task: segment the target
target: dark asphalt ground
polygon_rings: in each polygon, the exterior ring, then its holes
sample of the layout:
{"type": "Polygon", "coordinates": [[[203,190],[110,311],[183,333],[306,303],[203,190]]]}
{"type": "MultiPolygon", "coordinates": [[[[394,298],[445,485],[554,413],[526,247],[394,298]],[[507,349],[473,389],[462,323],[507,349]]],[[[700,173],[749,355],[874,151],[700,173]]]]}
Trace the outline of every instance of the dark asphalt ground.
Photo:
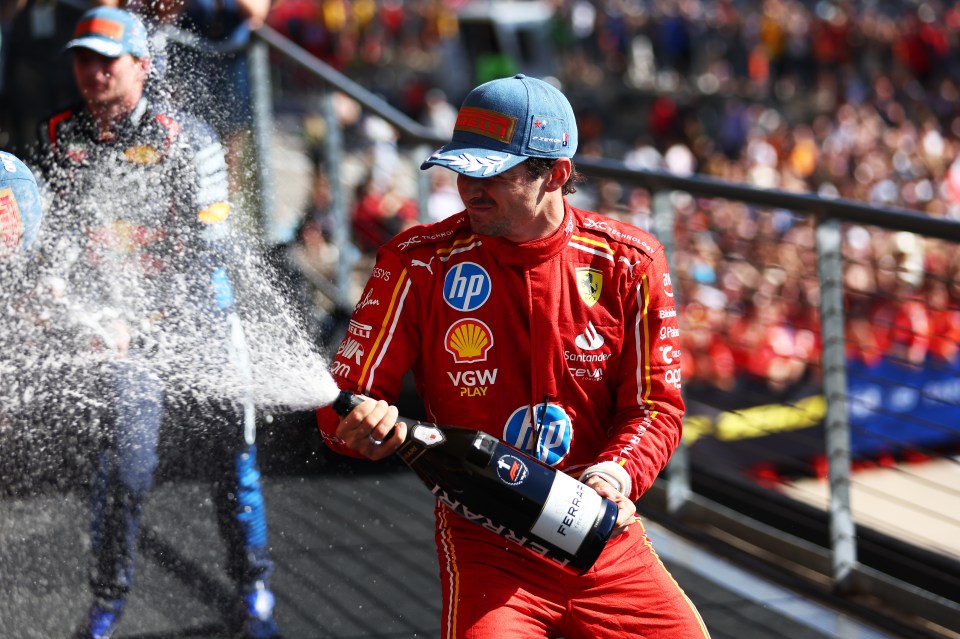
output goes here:
{"type": "MultiPolygon", "coordinates": [[[[275,570],[276,615],[286,639],[439,638],[440,599],[433,536],[432,498],[412,473],[397,463],[357,463],[323,451],[310,453],[310,463],[289,463],[289,457],[271,456],[268,441],[261,456],[275,570]]],[[[168,459],[155,493],[148,505],[135,590],[116,638],[131,639],[223,639],[234,598],[222,564],[224,556],[207,483],[201,478],[171,471],[177,465],[168,459]]],[[[5,493],[0,511],[0,639],[67,639],[89,604],[86,574],[89,541],[86,489],[59,480],[41,490],[5,493]]],[[[698,606],[715,639],[824,639],[830,637],[877,639],[888,637],[744,572],[653,523],[647,526],[666,565],[698,606]]]]}

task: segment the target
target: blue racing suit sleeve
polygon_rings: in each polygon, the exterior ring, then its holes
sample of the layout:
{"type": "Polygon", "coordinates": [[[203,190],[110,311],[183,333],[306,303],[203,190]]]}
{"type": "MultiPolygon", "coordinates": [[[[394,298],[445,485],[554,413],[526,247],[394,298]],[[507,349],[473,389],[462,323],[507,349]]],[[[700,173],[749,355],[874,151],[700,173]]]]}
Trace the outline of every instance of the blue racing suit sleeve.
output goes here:
{"type": "Polygon", "coordinates": [[[209,125],[198,119],[187,116],[183,119],[182,134],[179,141],[185,147],[183,171],[189,175],[192,188],[183,190],[182,197],[190,199],[180,203],[180,209],[195,217],[194,221],[198,229],[199,268],[203,269],[215,307],[228,313],[234,306],[235,296],[227,268],[229,253],[233,249],[230,236],[229,219],[232,209],[229,199],[228,172],[224,149],[217,135],[209,125]]]}
{"type": "Polygon", "coordinates": [[[213,273],[211,277],[213,288],[214,299],[218,308],[225,311],[233,307],[235,300],[233,288],[226,270],[224,266],[219,266],[213,273]]]}

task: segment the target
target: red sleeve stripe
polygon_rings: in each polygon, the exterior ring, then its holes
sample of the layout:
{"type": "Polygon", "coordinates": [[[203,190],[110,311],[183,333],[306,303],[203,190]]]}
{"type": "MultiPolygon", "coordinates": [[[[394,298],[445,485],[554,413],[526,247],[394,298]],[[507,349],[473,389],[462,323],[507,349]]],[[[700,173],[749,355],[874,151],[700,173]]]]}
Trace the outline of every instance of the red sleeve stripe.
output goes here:
{"type": "Polygon", "coordinates": [[[74,113],[70,110],[67,110],[52,116],[48,122],[47,130],[48,128],[48,137],[53,150],[56,151],[58,146],[56,129],[60,122],[69,118],[74,113]]]}

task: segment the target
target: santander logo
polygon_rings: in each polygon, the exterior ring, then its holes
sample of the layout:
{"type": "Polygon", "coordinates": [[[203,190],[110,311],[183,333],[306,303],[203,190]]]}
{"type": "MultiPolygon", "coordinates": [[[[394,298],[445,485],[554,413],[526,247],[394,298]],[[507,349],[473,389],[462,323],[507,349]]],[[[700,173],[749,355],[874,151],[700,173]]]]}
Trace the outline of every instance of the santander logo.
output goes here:
{"type": "Polygon", "coordinates": [[[597,331],[591,321],[589,321],[585,330],[575,338],[575,342],[576,346],[583,350],[591,351],[600,348],[604,343],[604,339],[597,331]]]}

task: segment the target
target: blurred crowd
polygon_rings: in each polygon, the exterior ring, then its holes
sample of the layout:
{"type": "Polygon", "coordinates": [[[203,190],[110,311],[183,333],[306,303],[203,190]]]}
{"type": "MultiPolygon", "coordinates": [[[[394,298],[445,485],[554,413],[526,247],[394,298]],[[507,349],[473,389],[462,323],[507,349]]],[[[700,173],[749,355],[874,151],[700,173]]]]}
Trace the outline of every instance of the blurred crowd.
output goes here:
{"type": "MultiPolygon", "coordinates": [[[[619,159],[636,168],[705,175],[758,187],[811,193],[918,211],[933,216],[960,220],[960,50],[960,13],[953,5],[933,2],[807,2],[787,0],[625,2],[620,0],[555,0],[553,18],[543,26],[556,54],[555,78],[580,106],[581,153],[619,159]]],[[[705,201],[674,194],[678,243],[673,274],[681,289],[687,386],[708,391],[756,390],[756,402],[803,393],[819,386],[820,324],[813,220],[730,201],[705,201]]],[[[844,231],[849,357],[870,364],[887,354],[908,366],[960,366],[960,254],[951,243],[854,225],[844,231]]],[[[444,39],[457,40],[456,3],[427,0],[407,3],[280,0],[268,22],[346,72],[365,78],[410,116],[448,133],[459,95],[445,93],[444,39]],[[376,72],[402,66],[394,75],[376,72]]],[[[354,230],[366,252],[417,217],[412,193],[369,177],[354,204],[354,230]]],[[[645,190],[597,180],[582,187],[573,202],[649,228],[651,197],[645,190]]],[[[440,217],[458,209],[453,184],[435,183],[424,219],[440,217]]],[[[381,136],[359,133],[369,149],[381,136]]]]}
{"type": "MultiPolygon", "coordinates": [[[[462,93],[489,75],[525,70],[535,48],[546,48],[552,66],[544,72],[561,85],[578,111],[581,154],[623,159],[629,167],[704,175],[758,187],[806,192],[913,210],[937,217],[960,220],[960,12],[951,2],[882,0],[546,0],[548,18],[518,37],[517,49],[465,42],[461,14],[479,3],[466,0],[275,0],[265,22],[442,136],[450,133],[462,93]]],[[[682,285],[688,383],[722,390],[747,378],[774,395],[817,379],[819,328],[813,227],[809,219],[741,204],[673,196],[678,222],[675,279],[682,285]]],[[[874,228],[846,228],[845,254],[851,356],[872,362],[880,353],[899,354],[912,365],[934,358],[958,366],[956,350],[960,335],[960,266],[955,245],[874,228]]],[[[415,163],[392,127],[338,97],[338,110],[352,158],[360,160],[346,199],[359,249],[366,257],[395,232],[417,221],[442,218],[460,208],[454,183],[433,171],[426,210],[420,212],[413,178],[415,163]]],[[[330,190],[322,153],[323,131],[315,113],[306,114],[304,133],[314,161],[314,185],[305,207],[298,248],[322,272],[332,273],[340,254],[331,244],[330,190]]],[[[651,196],[645,190],[595,180],[582,186],[573,203],[649,227],[651,196]]],[[[286,92],[312,85],[306,77],[275,63],[286,92]]],[[[491,5],[490,15],[505,19],[523,0],[491,5]]]]}

